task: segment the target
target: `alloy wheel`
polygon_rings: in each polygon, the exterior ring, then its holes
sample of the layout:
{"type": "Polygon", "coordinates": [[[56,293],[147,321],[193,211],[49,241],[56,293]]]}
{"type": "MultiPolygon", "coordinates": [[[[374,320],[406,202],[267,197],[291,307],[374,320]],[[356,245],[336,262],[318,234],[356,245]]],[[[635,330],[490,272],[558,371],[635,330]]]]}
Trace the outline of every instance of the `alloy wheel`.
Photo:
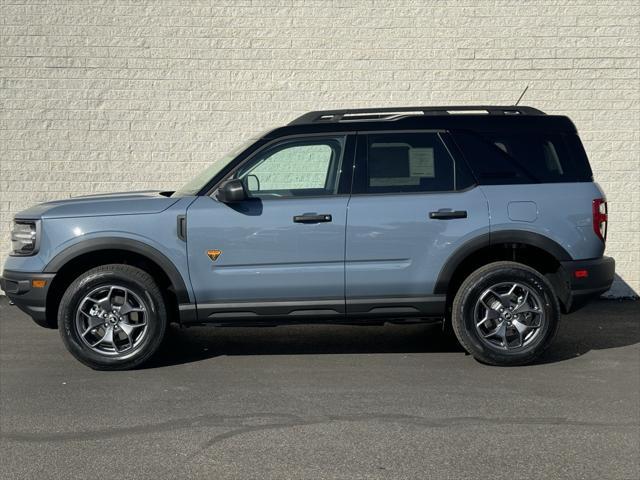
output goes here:
{"type": "Polygon", "coordinates": [[[508,351],[527,347],[539,337],[545,323],[545,316],[542,299],[537,292],[522,283],[504,282],[492,286],[484,291],[477,300],[474,311],[474,325],[481,340],[490,347],[508,351]]]}
{"type": "Polygon", "coordinates": [[[100,355],[115,356],[123,356],[132,353],[142,342],[147,332],[148,326],[147,306],[138,295],[128,288],[114,285],[105,285],[97,288],[88,293],[80,302],[76,311],[75,324],[77,332],[83,343],[92,350],[100,355]]]}

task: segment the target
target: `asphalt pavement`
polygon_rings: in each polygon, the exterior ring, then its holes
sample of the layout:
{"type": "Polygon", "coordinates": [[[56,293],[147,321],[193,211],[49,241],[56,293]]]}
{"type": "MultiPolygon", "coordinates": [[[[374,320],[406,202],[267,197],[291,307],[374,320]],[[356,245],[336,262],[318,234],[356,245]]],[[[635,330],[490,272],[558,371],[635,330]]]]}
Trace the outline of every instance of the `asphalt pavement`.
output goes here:
{"type": "Polygon", "coordinates": [[[210,328],[172,329],[162,351],[147,368],[125,372],[95,372],[76,361],[64,350],[57,331],[43,329],[0,298],[0,478],[5,479],[322,479],[640,479],[640,301],[600,301],[564,319],[554,344],[537,364],[524,367],[500,368],[479,364],[431,325],[391,325],[382,327],[306,326],[267,328],[210,328]]]}

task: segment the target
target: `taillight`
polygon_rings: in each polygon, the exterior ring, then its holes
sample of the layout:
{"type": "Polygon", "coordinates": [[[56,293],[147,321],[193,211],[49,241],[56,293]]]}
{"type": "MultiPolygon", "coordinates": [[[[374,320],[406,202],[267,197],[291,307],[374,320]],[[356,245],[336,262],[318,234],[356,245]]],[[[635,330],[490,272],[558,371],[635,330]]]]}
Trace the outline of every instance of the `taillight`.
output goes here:
{"type": "Polygon", "coordinates": [[[592,204],[593,220],[593,229],[596,234],[603,242],[606,241],[607,227],[608,216],[607,211],[607,202],[602,198],[594,199],[592,204]]]}

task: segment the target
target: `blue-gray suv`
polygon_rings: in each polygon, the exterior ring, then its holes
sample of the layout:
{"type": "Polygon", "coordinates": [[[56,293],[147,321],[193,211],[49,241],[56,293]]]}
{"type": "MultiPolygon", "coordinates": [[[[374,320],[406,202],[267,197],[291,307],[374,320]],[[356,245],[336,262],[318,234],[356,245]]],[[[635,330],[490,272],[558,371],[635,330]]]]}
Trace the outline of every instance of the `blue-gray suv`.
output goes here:
{"type": "Polygon", "coordinates": [[[267,324],[334,323],[362,324],[443,320],[470,354],[487,364],[510,365],[532,362],[549,345],[557,329],[560,312],[569,313],[609,288],[614,276],[614,260],[603,256],[607,226],[607,202],[596,182],[574,124],[565,116],[548,115],[531,107],[466,106],[363,109],[309,112],[286,125],[253,138],[175,192],[149,191],[80,197],[41,204],[16,214],[12,230],[12,251],[3,268],[1,286],[12,301],[42,326],[58,328],[66,348],[82,363],[97,369],[125,369],[139,366],[157,351],[170,321],[183,325],[250,326],[267,324]]]}

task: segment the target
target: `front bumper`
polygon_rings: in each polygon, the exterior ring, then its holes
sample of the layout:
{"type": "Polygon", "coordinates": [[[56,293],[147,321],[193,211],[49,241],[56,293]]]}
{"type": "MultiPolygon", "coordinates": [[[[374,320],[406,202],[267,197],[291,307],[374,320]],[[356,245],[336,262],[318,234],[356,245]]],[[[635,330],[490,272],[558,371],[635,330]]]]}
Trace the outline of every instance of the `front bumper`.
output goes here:
{"type": "Polygon", "coordinates": [[[0,279],[0,287],[11,301],[23,311],[32,317],[35,322],[42,326],[49,328],[56,328],[55,322],[48,321],[46,314],[46,302],[48,290],[56,274],[48,273],[43,273],[21,272],[9,270],[4,270],[0,279]],[[38,288],[34,286],[34,280],[41,280],[45,281],[44,286],[38,288]]]}
{"type": "Polygon", "coordinates": [[[568,288],[569,295],[565,306],[568,314],[582,307],[590,300],[597,297],[608,290],[611,286],[613,282],[615,273],[615,260],[610,257],[600,257],[602,258],[587,260],[580,260],[561,262],[563,275],[568,288]]]}

